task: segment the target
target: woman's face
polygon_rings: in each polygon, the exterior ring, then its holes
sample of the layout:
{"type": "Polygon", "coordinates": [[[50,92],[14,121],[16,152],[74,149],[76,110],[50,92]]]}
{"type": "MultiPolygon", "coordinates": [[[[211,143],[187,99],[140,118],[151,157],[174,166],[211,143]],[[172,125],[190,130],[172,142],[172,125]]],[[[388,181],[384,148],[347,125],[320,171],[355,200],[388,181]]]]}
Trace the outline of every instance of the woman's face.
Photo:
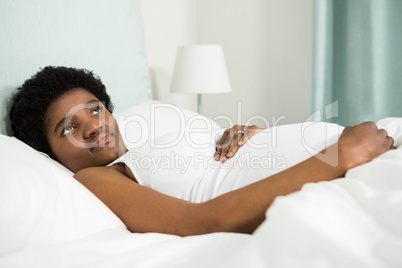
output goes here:
{"type": "Polygon", "coordinates": [[[105,166],[125,153],[126,149],[116,122],[114,118],[98,99],[90,92],[81,88],[74,88],[61,96],[50,105],[45,115],[45,121],[47,137],[49,143],[52,151],[56,159],[72,171],[76,172],[86,167],[105,166]]]}

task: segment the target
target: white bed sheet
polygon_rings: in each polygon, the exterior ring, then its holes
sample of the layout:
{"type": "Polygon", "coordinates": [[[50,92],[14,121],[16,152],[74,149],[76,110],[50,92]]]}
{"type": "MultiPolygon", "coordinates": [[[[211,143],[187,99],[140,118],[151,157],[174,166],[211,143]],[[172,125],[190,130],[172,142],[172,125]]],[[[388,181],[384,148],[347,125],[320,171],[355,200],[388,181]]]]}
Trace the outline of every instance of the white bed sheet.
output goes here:
{"type": "MultiPolygon", "coordinates": [[[[388,152],[371,162],[351,170],[343,178],[332,181],[305,185],[301,191],[284,197],[279,197],[267,211],[267,220],[251,235],[220,233],[182,238],[176,236],[152,233],[146,234],[133,234],[124,229],[118,228],[101,231],[82,238],[57,244],[32,246],[0,256],[0,267],[402,267],[402,185],[402,147],[388,152]]],[[[391,120],[385,122],[394,136],[397,141],[402,133],[395,121],[391,120]]]]}

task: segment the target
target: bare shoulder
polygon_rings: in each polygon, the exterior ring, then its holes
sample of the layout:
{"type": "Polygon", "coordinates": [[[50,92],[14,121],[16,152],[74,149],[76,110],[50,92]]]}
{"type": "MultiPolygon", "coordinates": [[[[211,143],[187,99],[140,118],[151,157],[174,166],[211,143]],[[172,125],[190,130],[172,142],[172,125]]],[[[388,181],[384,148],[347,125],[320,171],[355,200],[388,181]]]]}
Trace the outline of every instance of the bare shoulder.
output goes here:
{"type": "Polygon", "coordinates": [[[131,182],[137,184],[127,176],[125,170],[124,165],[112,165],[114,166],[91,167],[83,169],[74,174],[74,178],[76,179],[86,186],[89,184],[110,183],[115,183],[124,181],[131,182]]]}

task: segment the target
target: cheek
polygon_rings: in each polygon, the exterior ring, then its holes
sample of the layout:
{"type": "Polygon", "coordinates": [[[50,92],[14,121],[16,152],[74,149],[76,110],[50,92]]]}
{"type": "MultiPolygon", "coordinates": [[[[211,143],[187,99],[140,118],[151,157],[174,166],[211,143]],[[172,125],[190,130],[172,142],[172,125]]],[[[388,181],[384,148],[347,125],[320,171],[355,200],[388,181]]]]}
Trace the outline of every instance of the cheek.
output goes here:
{"type": "Polygon", "coordinates": [[[65,141],[57,143],[52,146],[52,149],[57,159],[63,164],[67,166],[71,165],[74,162],[81,161],[82,159],[83,153],[86,149],[85,148],[81,148],[76,146],[66,139],[65,141]]]}
{"type": "Polygon", "coordinates": [[[67,142],[64,146],[64,153],[69,155],[73,157],[75,157],[80,154],[81,154],[84,149],[69,142],[67,142]]]}

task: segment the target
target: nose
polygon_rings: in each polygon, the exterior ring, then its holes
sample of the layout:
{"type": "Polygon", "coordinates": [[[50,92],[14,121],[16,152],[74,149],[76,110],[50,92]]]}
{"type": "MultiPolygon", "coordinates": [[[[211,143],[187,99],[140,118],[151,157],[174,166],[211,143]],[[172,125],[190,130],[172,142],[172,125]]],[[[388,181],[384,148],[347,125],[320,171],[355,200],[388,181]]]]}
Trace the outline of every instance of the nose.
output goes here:
{"type": "Polygon", "coordinates": [[[100,121],[99,118],[92,118],[85,123],[83,134],[84,138],[87,139],[91,138],[99,134],[99,133],[103,128],[103,126],[100,121]]]}

